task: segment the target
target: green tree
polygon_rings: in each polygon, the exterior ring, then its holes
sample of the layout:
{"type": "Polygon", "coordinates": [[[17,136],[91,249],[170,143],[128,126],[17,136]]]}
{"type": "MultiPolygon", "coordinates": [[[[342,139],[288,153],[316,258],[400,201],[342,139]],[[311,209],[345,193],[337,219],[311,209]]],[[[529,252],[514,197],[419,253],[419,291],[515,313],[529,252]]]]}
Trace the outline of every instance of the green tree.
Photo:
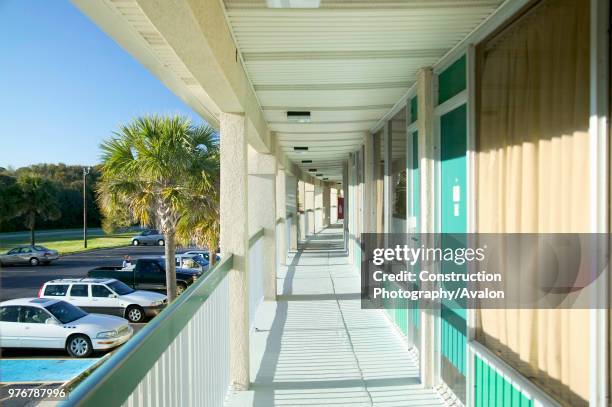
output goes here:
{"type": "Polygon", "coordinates": [[[106,141],[101,145],[102,157],[101,173],[98,183],[99,202],[102,213],[107,218],[125,218],[126,208],[132,220],[148,225],[155,225],[164,234],[165,244],[167,293],[169,301],[176,299],[176,280],[175,259],[177,226],[189,207],[194,192],[204,185],[213,185],[215,180],[211,177],[217,172],[218,163],[211,159],[210,151],[215,151],[217,147],[214,130],[207,125],[195,126],[188,119],[177,117],[146,116],[138,119],[120,128],[113,138],[106,141]]]}
{"type": "Polygon", "coordinates": [[[21,193],[21,189],[15,177],[4,173],[4,171],[0,171],[0,230],[5,230],[6,224],[17,216],[19,199],[21,193]]]}
{"type": "MultiPolygon", "coordinates": [[[[210,267],[213,267],[216,261],[216,250],[219,245],[220,233],[219,210],[219,190],[217,182],[210,185],[202,185],[195,191],[191,198],[187,203],[184,213],[178,225],[177,232],[177,236],[180,242],[184,244],[194,241],[199,247],[207,247],[210,252],[209,257],[210,267]]],[[[210,158],[218,161],[218,154],[210,158]]],[[[213,179],[218,180],[218,169],[213,179]]]]}
{"type": "Polygon", "coordinates": [[[57,197],[57,191],[54,185],[50,180],[35,174],[29,173],[23,173],[18,176],[17,183],[21,192],[18,200],[15,214],[18,216],[23,216],[24,224],[30,231],[30,244],[35,245],[35,229],[37,219],[42,220],[52,220],[59,219],[61,214],[57,197]]]}

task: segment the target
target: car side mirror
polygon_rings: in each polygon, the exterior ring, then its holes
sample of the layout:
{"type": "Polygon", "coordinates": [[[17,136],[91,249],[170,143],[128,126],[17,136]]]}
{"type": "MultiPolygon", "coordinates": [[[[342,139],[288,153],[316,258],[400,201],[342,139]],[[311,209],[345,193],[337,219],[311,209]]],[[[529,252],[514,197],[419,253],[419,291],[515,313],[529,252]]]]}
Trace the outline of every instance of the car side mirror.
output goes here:
{"type": "Polygon", "coordinates": [[[50,317],[45,320],[45,324],[52,325],[58,325],[57,321],[53,318],[50,317]]]}
{"type": "Polygon", "coordinates": [[[107,297],[112,298],[118,298],[117,294],[111,294],[107,297]]]}

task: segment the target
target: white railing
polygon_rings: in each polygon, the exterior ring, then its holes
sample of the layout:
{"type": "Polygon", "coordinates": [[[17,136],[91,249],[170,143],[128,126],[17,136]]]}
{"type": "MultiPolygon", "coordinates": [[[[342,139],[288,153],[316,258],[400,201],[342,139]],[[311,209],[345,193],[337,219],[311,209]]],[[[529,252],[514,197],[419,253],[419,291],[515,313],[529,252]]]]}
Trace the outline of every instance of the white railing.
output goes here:
{"type": "Polygon", "coordinates": [[[229,255],[213,269],[207,278],[196,281],[192,286],[115,353],[86,379],[75,388],[63,405],[68,406],[221,406],[226,396],[230,382],[229,367],[230,363],[229,342],[229,284],[227,276],[233,265],[233,256],[229,255]]]}
{"type": "Polygon", "coordinates": [[[263,242],[264,230],[263,228],[249,238],[248,263],[248,275],[249,297],[249,327],[253,326],[255,316],[258,309],[264,298],[265,274],[263,257],[266,255],[263,249],[263,242]]]}

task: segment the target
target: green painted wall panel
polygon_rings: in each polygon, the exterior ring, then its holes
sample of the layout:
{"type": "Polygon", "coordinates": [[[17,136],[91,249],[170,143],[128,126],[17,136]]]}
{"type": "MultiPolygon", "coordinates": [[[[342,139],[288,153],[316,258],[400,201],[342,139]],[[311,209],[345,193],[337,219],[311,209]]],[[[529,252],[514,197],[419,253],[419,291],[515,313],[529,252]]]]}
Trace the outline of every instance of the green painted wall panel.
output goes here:
{"type": "Polygon", "coordinates": [[[462,91],[466,89],[467,78],[466,75],[466,56],[464,55],[456,61],[445,70],[438,75],[438,104],[440,104],[451,98],[462,91]]]}
{"type": "Polygon", "coordinates": [[[418,103],[417,98],[415,95],[410,101],[410,123],[415,123],[418,119],[418,103]]]}
{"type": "Polygon", "coordinates": [[[475,371],[474,374],[474,403],[475,407],[534,407],[534,402],[521,392],[480,358],[475,355],[474,364],[475,371]]]}

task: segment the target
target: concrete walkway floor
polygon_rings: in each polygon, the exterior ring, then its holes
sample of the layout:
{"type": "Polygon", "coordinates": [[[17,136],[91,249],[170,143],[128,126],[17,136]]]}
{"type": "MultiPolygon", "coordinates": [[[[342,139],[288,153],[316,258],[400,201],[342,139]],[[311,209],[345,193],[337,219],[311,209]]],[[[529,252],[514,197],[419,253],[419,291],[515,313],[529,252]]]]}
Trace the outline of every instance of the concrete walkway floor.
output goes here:
{"type": "Polygon", "coordinates": [[[343,247],[342,229],[338,225],[324,230],[300,245],[300,250],[288,258],[288,264],[278,276],[278,302],[264,302],[258,311],[251,337],[251,387],[249,391],[232,393],[228,397],[226,407],[249,406],[263,407],[283,406],[444,406],[442,400],[434,390],[422,388],[418,378],[418,362],[411,357],[406,344],[380,310],[363,310],[360,306],[360,277],[348,263],[343,247]]]}

